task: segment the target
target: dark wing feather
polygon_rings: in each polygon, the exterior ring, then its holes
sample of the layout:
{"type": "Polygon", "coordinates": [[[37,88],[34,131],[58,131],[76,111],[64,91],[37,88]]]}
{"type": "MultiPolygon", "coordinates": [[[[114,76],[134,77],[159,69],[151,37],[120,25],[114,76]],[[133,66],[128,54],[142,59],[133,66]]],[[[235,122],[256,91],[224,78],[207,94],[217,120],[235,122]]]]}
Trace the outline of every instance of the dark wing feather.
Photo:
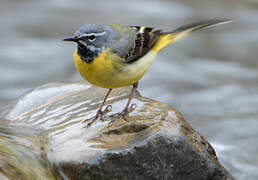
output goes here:
{"type": "Polygon", "coordinates": [[[134,47],[130,49],[124,58],[127,63],[131,63],[136,61],[141,57],[145,55],[153,46],[157,41],[160,35],[161,31],[162,30],[155,30],[154,32],[153,28],[148,27],[132,26],[131,27],[131,28],[135,28],[137,30],[136,35],[135,44],[134,42],[134,47]]]}

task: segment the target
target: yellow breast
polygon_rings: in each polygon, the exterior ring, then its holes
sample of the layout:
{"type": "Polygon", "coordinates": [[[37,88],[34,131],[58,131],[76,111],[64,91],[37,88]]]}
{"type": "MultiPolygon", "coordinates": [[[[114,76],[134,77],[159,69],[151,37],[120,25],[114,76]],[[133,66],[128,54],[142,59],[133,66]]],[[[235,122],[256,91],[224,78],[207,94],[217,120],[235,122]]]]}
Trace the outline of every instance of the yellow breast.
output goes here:
{"type": "Polygon", "coordinates": [[[74,53],[74,63],[76,68],[82,77],[92,84],[98,86],[105,88],[115,88],[132,85],[140,80],[145,73],[149,68],[152,62],[156,55],[157,54],[153,51],[148,52],[147,54],[137,61],[131,64],[125,63],[123,59],[122,59],[117,55],[108,50],[106,50],[102,53],[90,63],[83,62],[78,55],[76,50],[74,53]]]}

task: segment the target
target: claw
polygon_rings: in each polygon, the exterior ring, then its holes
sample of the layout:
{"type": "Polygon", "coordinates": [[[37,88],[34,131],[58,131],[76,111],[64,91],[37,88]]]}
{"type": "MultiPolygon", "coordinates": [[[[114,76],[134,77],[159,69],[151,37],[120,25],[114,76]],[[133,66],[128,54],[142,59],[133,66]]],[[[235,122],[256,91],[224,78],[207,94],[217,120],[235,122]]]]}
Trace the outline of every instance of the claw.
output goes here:
{"type": "Polygon", "coordinates": [[[98,113],[93,117],[85,120],[81,123],[89,122],[88,121],[90,122],[85,126],[82,128],[88,128],[89,127],[98,119],[101,114],[99,113],[98,113]]]}
{"type": "Polygon", "coordinates": [[[126,122],[128,114],[133,111],[137,108],[137,105],[136,104],[132,104],[129,108],[126,108],[122,110],[122,112],[110,115],[112,116],[109,116],[115,120],[110,121],[109,124],[110,124],[115,121],[121,118],[122,117],[126,122]]]}
{"type": "Polygon", "coordinates": [[[112,111],[112,105],[109,105],[104,109],[103,114],[105,114],[112,111]]]}
{"type": "Polygon", "coordinates": [[[105,111],[98,110],[95,116],[91,118],[87,119],[81,122],[83,123],[88,122],[88,124],[82,128],[87,128],[91,126],[93,123],[99,119],[99,120],[104,121],[104,115],[112,110],[112,105],[108,105],[104,110],[105,111]]]}
{"type": "Polygon", "coordinates": [[[85,126],[82,128],[88,128],[97,120],[95,120],[90,122],[85,126]]]}
{"type": "Polygon", "coordinates": [[[83,120],[82,123],[87,123],[85,122],[91,121],[98,118],[97,113],[94,117],[83,120]]]}
{"type": "Polygon", "coordinates": [[[134,103],[129,107],[128,112],[129,113],[133,111],[137,108],[137,105],[134,103]]]}

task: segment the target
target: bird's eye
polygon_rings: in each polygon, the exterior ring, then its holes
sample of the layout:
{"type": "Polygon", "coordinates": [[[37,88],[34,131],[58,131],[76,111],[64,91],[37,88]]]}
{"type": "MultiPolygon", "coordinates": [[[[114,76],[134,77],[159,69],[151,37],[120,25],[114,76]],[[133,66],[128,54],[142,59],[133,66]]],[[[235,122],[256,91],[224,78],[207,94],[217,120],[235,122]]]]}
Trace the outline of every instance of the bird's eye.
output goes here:
{"type": "Polygon", "coordinates": [[[96,36],[95,35],[92,35],[88,36],[88,38],[90,41],[94,41],[96,38],[96,36]]]}

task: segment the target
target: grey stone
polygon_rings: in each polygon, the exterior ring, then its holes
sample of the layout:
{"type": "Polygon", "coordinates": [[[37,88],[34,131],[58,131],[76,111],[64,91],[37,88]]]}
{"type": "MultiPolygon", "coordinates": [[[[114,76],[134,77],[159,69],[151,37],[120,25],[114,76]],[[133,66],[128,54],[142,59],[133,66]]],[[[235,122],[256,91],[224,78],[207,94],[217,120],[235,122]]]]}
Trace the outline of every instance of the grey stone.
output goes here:
{"type": "Polygon", "coordinates": [[[106,103],[112,105],[113,110],[104,117],[105,121],[97,121],[91,127],[85,128],[86,124],[81,122],[94,115],[103,98],[106,90],[81,83],[55,83],[42,86],[28,93],[9,105],[1,112],[0,129],[0,179],[39,179],[108,180],[142,180],[199,179],[234,179],[223,167],[219,162],[213,149],[209,143],[185,121],[179,112],[166,105],[136,94],[133,103],[137,104],[137,108],[130,113],[127,122],[122,119],[110,123],[113,119],[109,116],[113,113],[121,111],[126,102],[130,89],[124,88],[114,90],[106,103]]]}

